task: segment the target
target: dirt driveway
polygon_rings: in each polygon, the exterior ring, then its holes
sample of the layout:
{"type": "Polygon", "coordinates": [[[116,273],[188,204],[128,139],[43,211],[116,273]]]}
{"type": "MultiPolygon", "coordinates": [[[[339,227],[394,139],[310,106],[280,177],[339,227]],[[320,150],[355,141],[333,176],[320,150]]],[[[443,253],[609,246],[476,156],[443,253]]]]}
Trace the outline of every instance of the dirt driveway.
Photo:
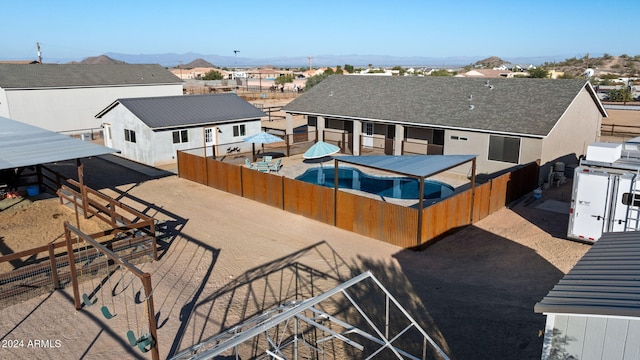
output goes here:
{"type": "MultiPolygon", "coordinates": [[[[590,247],[564,239],[568,215],[535,208],[546,200],[569,201],[570,184],[544,191],[542,199],[528,205],[522,201],[452,235],[421,252],[405,250],[182,179],[172,175],[151,180],[95,157],[85,161],[85,182],[160,220],[168,233],[160,261],[143,264],[142,269],[152,274],[160,353],[165,358],[238,322],[292,297],[291,279],[294,273],[305,278],[305,294],[318,294],[363,271],[370,270],[453,359],[538,359],[543,343],[538,331],[544,328],[544,315],[533,313],[533,308],[590,247]],[[301,269],[313,269],[301,275],[301,269]]],[[[46,348],[36,347],[0,348],[0,358],[26,359],[43,358],[150,358],[128,345],[124,333],[131,328],[131,313],[123,314],[121,303],[115,305],[116,317],[106,321],[93,307],[75,311],[69,288],[0,310],[0,345],[19,340],[50,339],[55,346],[46,348]]]]}

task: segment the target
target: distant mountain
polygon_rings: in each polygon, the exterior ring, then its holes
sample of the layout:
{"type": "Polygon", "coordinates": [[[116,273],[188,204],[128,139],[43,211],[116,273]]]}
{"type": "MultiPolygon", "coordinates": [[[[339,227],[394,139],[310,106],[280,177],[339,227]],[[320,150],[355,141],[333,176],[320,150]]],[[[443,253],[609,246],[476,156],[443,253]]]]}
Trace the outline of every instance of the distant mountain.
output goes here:
{"type": "Polygon", "coordinates": [[[491,56],[491,57],[477,61],[474,65],[482,66],[484,68],[491,69],[495,67],[498,67],[506,63],[508,63],[507,62],[496,56],[491,56]]]}
{"type": "Polygon", "coordinates": [[[91,64],[123,64],[126,62],[118,60],[117,60],[105,55],[99,55],[101,56],[93,57],[89,57],[79,62],[72,62],[70,63],[91,64]]]}
{"type": "Polygon", "coordinates": [[[186,64],[179,65],[179,67],[184,69],[203,68],[214,68],[215,66],[209,62],[201,58],[198,58],[186,64]]]}
{"type": "MultiPolygon", "coordinates": [[[[189,53],[179,54],[175,53],[153,54],[142,54],[136,55],[116,53],[107,53],[108,57],[120,59],[128,63],[147,63],[159,64],[166,67],[176,67],[180,64],[188,64],[194,60],[201,59],[219,67],[238,67],[242,68],[260,66],[268,64],[278,67],[309,67],[309,60],[308,56],[290,57],[254,58],[237,57],[233,56],[207,55],[196,53],[189,53]]],[[[314,68],[348,64],[358,67],[366,67],[370,64],[374,66],[403,66],[426,67],[455,67],[464,66],[475,63],[480,57],[466,56],[462,57],[408,57],[377,55],[352,55],[322,55],[312,56],[311,62],[314,68]]],[[[535,64],[541,64],[545,62],[550,62],[564,60],[560,57],[545,57],[523,58],[510,58],[504,62],[535,64]]]]}

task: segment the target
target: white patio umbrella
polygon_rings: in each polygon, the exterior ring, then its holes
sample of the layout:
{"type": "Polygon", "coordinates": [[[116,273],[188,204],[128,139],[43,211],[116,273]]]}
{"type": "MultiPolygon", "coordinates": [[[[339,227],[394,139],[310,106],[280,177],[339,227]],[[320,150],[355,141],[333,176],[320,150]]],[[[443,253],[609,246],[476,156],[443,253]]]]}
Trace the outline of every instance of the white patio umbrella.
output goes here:
{"type": "Polygon", "coordinates": [[[303,159],[320,159],[321,168],[318,173],[317,183],[324,183],[324,172],[322,164],[324,158],[334,154],[340,151],[339,147],[322,141],[318,141],[318,142],[309,148],[303,155],[303,159]]]}
{"type": "Polygon", "coordinates": [[[262,144],[262,152],[264,155],[264,144],[274,143],[279,142],[285,141],[279,137],[263,131],[259,133],[249,136],[244,139],[244,142],[248,142],[253,144],[252,148],[253,158],[255,162],[255,144],[257,143],[262,144]]]}

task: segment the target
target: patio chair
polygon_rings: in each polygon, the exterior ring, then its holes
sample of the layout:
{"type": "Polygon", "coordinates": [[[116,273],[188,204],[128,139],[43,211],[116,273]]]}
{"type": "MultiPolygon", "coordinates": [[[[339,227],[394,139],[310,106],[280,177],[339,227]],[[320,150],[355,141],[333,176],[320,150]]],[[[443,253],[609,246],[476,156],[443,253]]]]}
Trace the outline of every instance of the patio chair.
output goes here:
{"type": "Polygon", "coordinates": [[[259,162],[255,164],[255,168],[254,169],[259,171],[262,172],[269,172],[270,170],[270,166],[268,163],[264,162],[259,162]]]}
{"type": "Polygon", "coordinates": [[[247,168],[252,169],[256,169],[256,168],[255,164],[251,163],[249,159],[247,158],[245,158],[245,164],[247,168]]]}
{"type": "Polygon", "coordinates": [[[269,166],[269,171],[273,171],[278,172],[280,167],[281,167],[281,159],[277,159],[274,163],[271,163],[267,166],[269,166]]]}
{"type": "Polygon", "coordinates": [[[268,155],[264,155],[262,161],[266,163],[268,163],[272,162],[272,156],[268,155]]]}

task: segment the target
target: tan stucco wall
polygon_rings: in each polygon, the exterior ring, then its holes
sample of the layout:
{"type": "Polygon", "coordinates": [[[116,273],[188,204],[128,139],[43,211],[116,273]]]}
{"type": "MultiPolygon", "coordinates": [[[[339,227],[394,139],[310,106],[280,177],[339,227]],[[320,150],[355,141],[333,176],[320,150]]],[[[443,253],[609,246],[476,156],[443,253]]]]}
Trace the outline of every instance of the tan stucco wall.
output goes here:
{"type": "MultiPolygon", "coordinates": [[[[444,155],[477,155],[476,164],[478,174],[489,174],[516,166],[518,164],[488,160],[488,156],[489,140],[490,134],[475,132],[469,132],[454,130],[445,130],[445,136],[444,155]],[[452,136],[457,136],[458,140],[452,139],[452,136]],[[466,141],[461,139],[466,137],[466,141]]],[[[520,164],[536,161],[540,156],[542,140],[533,138],[521,138],[519,160],[520,164]]],[[[453,170],[454,172],[466,174],[470,173],[470,163],[459,167],[453,170]]]]}
{"type": "Polygon", "coordinates": [[[593,100],[585,88],[583,89],[568,108],[544,142],[541,158],[541,165],[554,161],[565,156],[575,154],[576,158],[586,153],[587,146],[592,143],[599,141],[599,136],[602,120],[602,116],[593,100]]]}

